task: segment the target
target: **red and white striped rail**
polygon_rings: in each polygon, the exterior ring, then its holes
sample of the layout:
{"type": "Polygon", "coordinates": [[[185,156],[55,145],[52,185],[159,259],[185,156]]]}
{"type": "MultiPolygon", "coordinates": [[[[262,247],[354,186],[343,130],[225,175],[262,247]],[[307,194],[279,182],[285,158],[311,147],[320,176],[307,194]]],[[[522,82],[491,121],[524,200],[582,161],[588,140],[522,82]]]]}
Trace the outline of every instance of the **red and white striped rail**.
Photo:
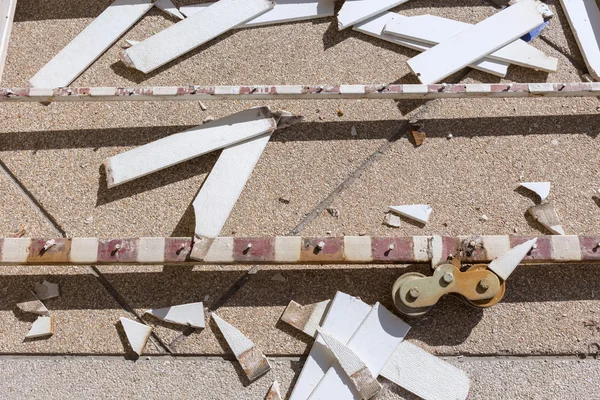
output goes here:
{"type": "MultiPolygon", "coordinates": [[[[310,237],[286,236],[253,238],[249,237],[218,237],[213,243],[203,261],[193,260],[189,258],[193,242],[190,238],[165,238],[159,237],[114,239],[80,238],[65,239],[13,238],[0,239],[0,265],[97,264],[135,264],[148,265],[153,264],[170,265],[193,264],[343,264],[430,263],[438,264],[457,256],[465,262],[488,262],[515,246],[533,237],[504,235],[500,236],[461,236],[457,237],[437,236],[393,237],[350,236],[340,237],[310,237]]],[[[539,236],[536,245],[522,262],[531,263],[600,262],[600,236],[556,236],[539,236]]]]}
{"type": "Polygon", "coordinates": [[[265,100],[288,99],[392,99],[396,100],[411,99],[500,97],[595,97],[600,96],[600,82],[571,82],[565,83],[454,84],[377,84],[355,85],[270,85],[244,86],[205,86],[119,87],[39,88],[0,88],[0,101],[21,101],[42,102],[65,101],[183,101],[206,100],[265,100]]]}

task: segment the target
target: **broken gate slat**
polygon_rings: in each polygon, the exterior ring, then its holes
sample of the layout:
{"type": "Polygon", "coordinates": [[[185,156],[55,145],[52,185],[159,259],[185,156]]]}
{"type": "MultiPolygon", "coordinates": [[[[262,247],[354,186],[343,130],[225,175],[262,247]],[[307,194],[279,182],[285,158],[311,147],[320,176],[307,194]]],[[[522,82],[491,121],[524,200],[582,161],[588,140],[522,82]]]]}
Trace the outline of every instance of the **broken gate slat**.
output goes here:
{"type": "Polygon", "coordinates": [[[561,0],[560,2],[569,22],[572,31],[587,66],[589,74],[596,80],[600,80],[600,11],[595,0],[561,0]]]}
{"type": "Polygon", "coordinates": [[[18,0],[6,0],[1,2],[0,7],[0,82],[2,77],[2,76],[7,54],[12,28],[17,1],[18,0]]]}
{"type": "Polygon", "coordinates": [[[345,29],[353,25],[364,21],[379,14],[408,1],[409,0],[346,0],[338,13],[338,29],[341,30],[345,29]]]}

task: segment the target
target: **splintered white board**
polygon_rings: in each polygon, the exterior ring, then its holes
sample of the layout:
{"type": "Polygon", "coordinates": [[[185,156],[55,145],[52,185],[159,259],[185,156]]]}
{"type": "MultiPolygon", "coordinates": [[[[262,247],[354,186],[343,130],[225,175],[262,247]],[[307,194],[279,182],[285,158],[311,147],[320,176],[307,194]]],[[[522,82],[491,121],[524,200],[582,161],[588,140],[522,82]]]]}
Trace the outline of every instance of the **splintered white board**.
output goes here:
{"type": "Polygon", "coordinates": [[[409,0],[346,0],[337,15],[339,30],[345,29],[355,24],[359,23],[406,2],[409,0]]]}
{"type": "Polygon", "coordinates": [[[0,2],[0,80],[1,80],[6,59],[12,28],[15,10],[17,4],[17,0],[4,0],[0,2]]]}
{"type": "Polygon", "coordinates": [[[209,175],[206,179],[193,203],[195,215],[195,233],[197,238],[214,238],[218,236],[236,203],[271,137],[271,133],[225,148],[220,155],[209,175]]]}
{"type": "Polygon", "coordinates": [[[494,259],[488,266],[488,268],[502,279],[505,281],[537,242],[537,237],[526,242],[516,246],[507,252],[494,259]]]}
{"type": "MultiPolygon", "coordinates": [[[[395,18],[385,26],[384,33],[399,37],[421,41],[432,45],[436,45],[460,33],[473,25],[466,23],[437,16],[427,15],[422,15],[411,17],[395,14],[395,18]]],[[[499,61],[550,72],[556,71],[558,62],[556,58],[548,56],[539,50],[520,39],[518,39],[488,55],[487,58],[499,61]]]]}
{"type": "Polygon", "coordinates": [[[153,315],[153,316],[166,322],[197,328],[205,328],[204,306],[202,302],[195,303],[191,303],[156,309],[147,310],[146,313],[153,315]]]}
{"type": "Polygon", "coordinates": [[[432,211],[432,207],[426,204],[419,204],[415,205],[389,206],[389,210],[396,213],[424,224],[428,222],[430,215],[432,211]]]}
{"type": "Polygon", "coordinates": [[[410,68],[423,84],[432,84],[438,82],[468,65],[492,53],[519,38],[544,22],[544,15],[549,15],[549,10],[546,5],[537,0],[523,0],[500,11],[494,15],[448,39],[435,46],[431,49],[407,61],[410,68]]]}
{"type": "Polygon", "coordinates": [[[172,135],[109,158],[105,162],[108,187],[112,187],[169,167],[213,151],[236,144],[271,131],[276,128],[276,122],[272,117],[268,107],[260,107],[243,111],[218,120],[213,121],[181,133],[172,135]]]}
{"type": "MultiPolygon", "coordinates": [[[[375,376],[379,374],[387,362],[410,329],[411,327],[377,302],[346,345],[352,350],[364,363],[375,376]]],[[[360,395],[337,360],[321,380],[309,398],[310,400],[349,399],[361,400],[360,395]]]]}
{"type": "Polygon", "coordinates": [[[521,184],[521,186],[528,189],[532,191],[538,195],[542,201],[546,199],[549,194],[551,186],[551,182],[525,182],[521,184]]]}
{"type": "MultiPolygon", "coordinates": [[[[274,0],[275,6],[273,9],[251,20],[236,27],[237,28],[244,28],[307,20],[333,16],[334,14],[334,0],[274,0]]],[[[180,11],[188,17],[204,9],[214,3],[203,3],[180,7],[180,11]]]]}
{"type": "Polygon", "coordinates": [[[151,327],[123,317],[120,317],[120,321],[125,332],[128,340],[133,351],[139,355],[141,355],[148,340],[150,336],[152,329],[151,327]]]}
{"type": "Polygon", "coordinates": [[[54,88],[67,86],[72,82],[82,73],[101,55],[147,12],[154,6],[153,0],[116,0],[39,71],[34,76],[30,81],[31,86],[38,88],[54,88]]]}
{"type": "Polygon", "coordinates": [[[407,341],[403,341],[397,348],[382,370],[380,375],[420,397],[427,400],[464,400],[469,396],[470,381],[467,375],[459,369],[407,341]]]}
{"type": "Polygon", "coordinates": [[[185,19],[185,18],[173,3],[171,0],[159,0],[155,3],[156,7],[168,14],[174,17],[178,18],[182,20],[185,19]]]}
{"type": "Polygon", "coordinates": [[[222,34],[242,23],[256,17],[273,8],[275,4],[270,0],[220,0],[202,11],[156,34],[124,51],[121,55],[122,59],[126,65],[146,73],[150,72],[160,67],[222,34]]]}
{"type": "Polygon", "coordinates": [[[561,0],[560,2],[569,22],[571,29],[588,68],[588,72],[596,81],[600,81],[600,11],[595,0],[561,0]]]}
{"type": "MultiPolygon", "coordinates": [[[[416,40],[403,38],[389,34],[383,33],[384,27],[394,18],[400,14],[391,12],[387,12],[360,23],[353,26],[353,30],[360,32],[364,34],[421,52],[431,49],[432,45],[420,42],[416,40]]],[[[491,60],[487,58],[483,58],[468,66],[470,67],[499,77],[505,77],[508,71],[509,63],[491,60]]]]}
{"type": "MultiPolygon", "coordinates": [[[[341,292],[337,292],[331,303],[329,310],[323,322],[322,327],[339,341],[346,344],[358,328],[371,309],[370,306],[358,299],[341,292]]],[[[290,400],[306,400],[326,373],[335,362],[335,357],[327,347],[322,337],[318,333],[316,338],[306,361],[290,396],[290,400]]]]}

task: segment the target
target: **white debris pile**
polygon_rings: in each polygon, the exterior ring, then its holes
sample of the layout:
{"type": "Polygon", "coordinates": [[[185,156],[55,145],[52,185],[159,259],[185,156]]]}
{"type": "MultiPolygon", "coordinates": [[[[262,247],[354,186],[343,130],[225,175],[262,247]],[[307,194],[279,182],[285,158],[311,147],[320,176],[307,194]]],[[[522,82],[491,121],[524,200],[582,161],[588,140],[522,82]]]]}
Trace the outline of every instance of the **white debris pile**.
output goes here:
{"type": "Polygon", "coordinates": [[[27,313],[35,314],[39,315],[24,338],[30,339],[53,336],[55,321],[53,316],[45,305],[41,300],[47,300],[59,297],[60,293],[59,284],[45,280],[41,283],[35,283],[33,291],[29,290],[23,295],[17,304],[17,306],[22,312],[27,313]]]}

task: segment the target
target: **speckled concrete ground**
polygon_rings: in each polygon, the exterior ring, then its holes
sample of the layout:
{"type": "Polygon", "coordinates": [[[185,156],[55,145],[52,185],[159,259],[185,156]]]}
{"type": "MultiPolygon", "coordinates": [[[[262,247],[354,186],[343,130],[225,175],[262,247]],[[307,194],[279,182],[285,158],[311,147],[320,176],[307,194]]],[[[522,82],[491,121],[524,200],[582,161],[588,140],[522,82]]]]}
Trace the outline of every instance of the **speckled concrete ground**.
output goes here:
{"type": "MultiPolygon", "coordinates": [[[[221,234],[247,236],[290,234],[331,235],[534,234],[548,233],[524,215],[533,200],[515,191],[521,181],[548,180],[553,184],[549,200],[555,204],[568,234],[596,234],[600,231],[599,204],[593,197],[600,186],[599,104],[596,98],[548,99],[485,99],[416,101],[274,101],[267,104],[306,116],[305,122],[274,135],[221,234]],[[398,230],[381,225],[388,204],[429,203],[434,209],[430,223],[423,228],[404,220],[398,230]],[[423,122],[428,136],[423,146],[415,148],[406,137],[405,124],[411,116],[423,122]],[[321,207],[334,206],[341,214],[335,219],[321,207]],[[277,200],[284,195],[292,199],[288,205],[277,200]],[[350,136],[354,125],[359,135],[350,136]]],[[[193,332],[142,315],[145,309],[198,300],[240,328],[270,356],[301,356],[310,349],[310,340],[277,322],[289,299],[304,303],[328,299],[337,289],[392,308],[389,292],[393,281],[406,270],[426,272],[425,266],[342,266],[265,267],[247,276],[248,266],[206,267],[3,267],[0,277],[0,354],[27,354],[29,358],[9,361],[0,371],[5,392],[28,399],[47,395],[43,385],[29,391],[8,383],[16,373],[34,377],[52,370],[41,354],[130,355],[117,321],[119,317],[140,318],[154,327],[154,335],[145,352],[200,356],[199,361],[145,361],[66,359],[52,362],[57,369],[76,377],[77,385],[92,379],[86,373],[91,367],[102,376],[100,383],[117,380],[129,397],[152,397],[147,391],[166,382],[199,382],[199,396],[223,378],[214,398],[261,398],[275,375],[287,389],[302,363],[278,361],[272,375],[244,388],[231,364],[201,357],[230,353],[211,323],[202,331],[193,332]],[[64,294],[46,305],[57,317],[56,333],[49,340],[22,341],[32,319],[16,311],[14,305],[23,292],[43,278],[59,282],[64,294]],[[283,274],[287,282],[272,281],[275,273],[283,274]],[[125,374],[138,376],[134,384],[125,374]]],[[[190,236],[195,222],[190,204],[218,156],[216,152],[116,188],[107,189],[102,163],[107,157],[202,123],[208,115],[219,118],[262,102],[205,102],[209,109],[202,111],[198,103],[126,103],[0,104],[0,232],[10,237],[22,227],[32,236],[190,236]]],[[[600,266],[523,266],[510,277],[504,302],[484,311],[469,308],[456,298],[443,299],[426,317],[411,320],[410,340],[435,354],[467,357],[451,359],[472,377],[472,398],[593,398],[599,391],[596,361],[576,361],[578,355],[589,353],[600,340],[600,266]],[[495,359],[495,355],[535,356],[532,362],[495,359]],[[566,359],[543,361],[538,357],[558,356],[566,359]]],[[[128,69],[117,60],[122,39],[73,83],[78,86],[212,84],[417,83],[404,62],[417,53],[348,30],[338,33],[333,18],[315,21],[236,31],[220,37],[147,76],[128,69]]],[[[106,1],[19,0],[2,86],[21,86],[110,3],[106,1]]],[[[547,74],[512,66],[505,80],[474,71],[456,74],[447,81],[476,82],[542,82],[579,81],[586,68],[558,2],[549,2],[556,16],[534,46],[559,59],[559,71],[547,74]]],[[[408,15],[433,14],[473,23],[495,13],[495,6],[483,0],[453,0],[442,4],[431,0],[412,0],[394,10],[408,15]]],[[[175,22],[153,9],[123,39],[141,40],[175,22]]],[[[389,386],[382,398],[396,398],[406,395],[389,386]]],[[[173,394],[187,385],[169,388],[173,394]]]]}

